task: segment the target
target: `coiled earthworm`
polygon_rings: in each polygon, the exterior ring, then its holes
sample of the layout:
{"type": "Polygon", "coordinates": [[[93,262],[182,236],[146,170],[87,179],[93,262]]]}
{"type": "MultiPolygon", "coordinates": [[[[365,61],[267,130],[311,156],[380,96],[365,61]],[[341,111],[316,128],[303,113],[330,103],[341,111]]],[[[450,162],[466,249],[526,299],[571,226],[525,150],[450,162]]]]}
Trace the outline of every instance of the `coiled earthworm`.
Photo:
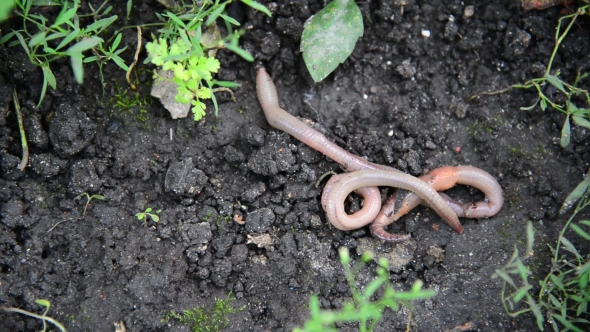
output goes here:
{"type": "Polygon", "coordinates": [[[488,173],[473,167],[461,166],[458,172],[449,171],[458,167],[443,167],[419,178],[413,177],[393,168],[369,162],[343,149],[328,139],[322,134],[280,108],[276,88],[269,75],[262,67],[258,72],[256,80],[258,98],[267,120],[272,127],[286,132],[297,139],[342,165],[349,173],[333,176],[325,186],[322,196],[322,206],[326,212],[328,219],[335,228],[342,230],[348,230],[360,228],[372,222],[371,230],[374,236],[386,242],[395,243],[409,239],[409,235],[400,235],[390,234],[385,231],[384,226],[396,220],[419,204],[425,204],[433,209],[458,233],[462,233],[462,227],[458,219],[458,214],[464,216],[465,207],[460,203],[453,201],[445,195],[441,196],[435,189],[445,190],[457,183],[469,184],[483,190],[491,203],[494,198],[494,204],[482,202],[468,205],[478,207],[474,210],[489,212],[486,216],[494,215],[501,207],[503,200],[497,200],[497,196],[502,197],[500,187],[488,173]],[[381,197],[377,186],[391,186],[411,191],[400,204],[409,207],[394,214],[396,202],[395,197],[387,199],[385,206],[381,209],[381,197]],[[354,190],[364,198],[364,205],[360,212],[350,215],[345,214],[343,202],[347,195],[354,190]],[[478,181],[484,179],[484,186],[478,181]],[[496,184],[490,185],[490,181],[496,184]]]}
{"type": "MultiPolygon", "coordinates": [[[[435,191],[443,191],[451,188],[457,184],[469,185],[478,189],[483,192],[486,197],[487,201],[483,202],[469,203],[464,204],[453,200],[443,193],[439,193],[459,217],[476,218],[488,218],[498,213],[503,205],[504,199],[502,195],[502,189],[496,180],[488,173],[478,168],[470,166],[444,166],[436,169],[425,175],[418,177],[429,184],[435,191]]],[[[419,196],[413,193],[409,193],[397,207],[395,194],[389,197],[382,206],[381,212],[371,224],[370,228],[374,237],[386,242],[393,242],[398,241],[399,235],[387,233],[383,227],[397,220],[420,204],[428,206],[419,196]]]]}

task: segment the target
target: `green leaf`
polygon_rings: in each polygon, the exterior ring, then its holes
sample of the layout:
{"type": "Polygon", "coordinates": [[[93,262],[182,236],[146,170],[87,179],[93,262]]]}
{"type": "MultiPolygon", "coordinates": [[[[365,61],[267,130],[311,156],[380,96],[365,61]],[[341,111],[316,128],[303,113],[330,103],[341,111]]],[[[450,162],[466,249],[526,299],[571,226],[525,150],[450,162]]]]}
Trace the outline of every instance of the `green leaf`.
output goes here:
{"type": "Polygon", "coordinates": [[[61,32],[56,32],[49,35],[45,38],[45,41],[48,41],[60,38],[62,38],[68,35],[67,33],[61,32]]]}
{"type": "Polygon", "coordinates": [[[150,216],[154,222],[157,222],[155,223],[159,222],[160,219],[159,216],[158,216],[154,214],[150,214],[150,216]]]}
{"type": "Polygon", "coordinates": [[[91,24],[84,29],[86,33],[94,32],[99,30],[100,29],[101,30],[110,25],[119,17],[116,15],[114,15],[107,18],[104,18],[91,24]]]}
{"type": "Polygon", "coordinates": [[[255,1],[251,0],[241,0],[242,2],[243,3],[258,11],[265,13],[268,17],[272,17],[272,16],[269,10],[263,5],[255,1]]]}
{"type": "Polygon", "coordinates": [[[206,106],[205,104],[197,100],[195,100],[192,102],[193,106],[192,110],[194,117],[194,121],[198,121],[203,118],[206,114],[205,112],[206,106]]]}
{"type": "Polygon", "coordinates": [[[531,285],[527,285],[527,286],[520,288],[514,295],[514,302],[518,302],[526,295],[527,295],[529,290],[532,289],[533,286],[531,285]]]}
{"type": "Polygon", "coordinates": [[[89,56],[91,57],[86,57],[83,59],[83,63],[90,63],[98,60],[98,56],[89,56]]]}
{"type": "Polygon", "coordinates": [[[364,31],[362,17],[360,10],[354,1],[350,0],[335,0],[319,12],[307,20],[304,25],[304,30],[301,39],[301,49],[306,66],[315,82],[319,82],[323,80],[350,56],[358,39],[363,35],[364,31]]]}
{"type": "Polygon", "coordinates": [[[64,5],[62,12],[60,12],[60,13],[56,19],[56,20],[51,26],[52,28],[57,27],[61,25],[66,22],[70,21],[71,17],[72,19],[76,13],[77,9],[77,7],[72,8],[68,10],[65,9],[67,9],[64,5]]]}
{"type": "Polygon", "coordinates": [[[75,54],[80,54],[81,56],[81,53],[92,48],[98,44],[103,41],[103,39],[99,37],[95,36],[89,38],[81,40],[81,41],[76,43],[66,50],[66,54],[70,55],[75,54]]]}
{"type": "Polygon", "coordinates": [[[116,55],[112,55],[111,58],[120,68],[127,72],[128,70],[129,72],[129,67],[126,65],[124,61],[120,56],[116,55]]]}
{"type": "Polygon", "coordinates": [[[363,296],[367,301],[369,301],[371,297],[381,286],[384,282],[381,278],[379,278],[374,280],[366,286],[363,296]]]}
{"type": "Polygon", "coordinates": [[[219,16],[225,9],[225,7],[227,3],[224,3],[220,5],[215,9],[214,9],[208,17],[205,23],[205,26],[210,26],[219,16]]]}
{"type": "Polygon", "coordinates": [[[79,85],[83,83],[84,74],[83,69],[83,61],[82,63],[83,55],[80,53],[70,53],[69,56],[70,56],[71,64],[75,78],[79,85]]]}
{"type": "Polygon", "coordinates": [[[255,61],[253,57],[250,53],[236,45],[234,45],[230,43],[224,43],[224,47],[230,50],[240,56],[245,60],[251,62],[255,61]]]}
{"type": "Polygon", "coordinates": [[[223,20],[232,24],[232,25],[239,26],[241,25],[238,21],[233,18],[229,16],[224,14],[220,14],[220,16],[223,20]]]}
{"type": "Polygon", "coordinates": [[[506,282],[508,283],[514,287],[516,287],[514,282],[512,278],[506,273],[502,270],[495,270],[495,275],[499,276],[501,278],[506,282]]]}
{"type": "Polygon", "coordinates": [[[541,106],[542,111],[545,111],[547,107],[547,103],[545,99],[541,99],[540,104],[540,108],[541,106]]]}
{"type": "Polygon", "coordinates": [[[46,40],[46,32],[42,31],[40,31],[32,37],[29,41],[28,45],[29,47],[33,47],[36,46],[46,40]]]}
{"type": "Polygon", "coordinates": [[[122,38],[122,34],[120,33],[118,33],[115,39],[111,45],[110,48],[111,52],[114,52],[117,48],[119,45],[122,38]]]}
{"type": "Polygon", "coordinates": [[[49,67],[49,65],[47,64],[45,64],[41,66],[44,77],[49,85],[50,86],[55,90],[56,88],[56,80],[54,75],[49,67]]]}
{"type": "Polygon", "coordinates": [[[182,20],[172,13],[171,12],[167,12],[166,15],[168,17],[175,23],[181,27],[185,29],[186,29],[186,26],[182,20]]]}
{"type": "Polygon", "coordinates": [[[529,111],[535,108],[538,103],[543,99],[540,98],[536,100],[535,103],[530,106],[525,107],[521,107],[519,108],[520,110],[529,111]]]}
{"type": "Polygon", "coordinates": [[[50,301],[43,299],[38,299],[34,302],[38,304],[42,306],[43,306],[48,310],[50,307],[51,306],[50,301]]]}
{"type": "Polygon", "coordinates": [[[13,0],[2,0],[4,1],[0,1],[0,22],[2,22],[6,20],[10,15],[10,13],[12,9],[15,5],[15,1],[13,0]]]}
{"type": "Polygon", "coordinates": [[[561,133],[560,144],[562,148],[566,148],[570,144],[571,132],[569,117],[569,115],[568,115],[563,126],[561,133]]]}
{"type": "Polygon", "coordinates": [[[565,248],[564,249],[569,251],[575,255],[577,259],[581,259],[582,258],[581,256],[573,244],[568,240],[564,237],[561,237],[560,239],[563,244],[565,248]]]}
{"type": "Polygon", "coordinates": [[[145,217],[145,213],[138,213],[134,215],[139,219],[137,220],[141,220],[145,217]]]}
{"type": "Polygon", "coordinates": [[[75,29],[69,33],[60,43],[57,47],[56,50],[58,50],[70,43],[73,40],[79,35],[80,31],[79,29],[75,29]]]}
{"type": "Polygon", "coordinates": [[[590,185],[590,176],[586,176],[567,197],[559,210],[559,214],[563,214],[568,210],[585,194],[587,190],[590,185]]]}
{"type": "Polygon", "coordinates": [[[585,239],[589,241],[590,241],[590,235],[577,225],[575,224],[571,224],[570,227],[579,235],[585,239]]]}
{"type": "Polygon", "coordinates": [[[542,331],[543,331],[543,327],[544,317],[540,309],[537,304],[531,297],[527,297],[527,301],[526,301],[534,315],[535,315],[538,328],[542,331]]]}
{"type": "Polygon", "coordinates": [[[584,302],[579,303],[576,313],[576,316],[580,316],[583,313],[587,312],[587,308],[588,302],[586,301],[584,302]]]}
{"type": "Polygon", "coordinates": [[[567,317],[558,315],[552,315],[552,317],[564,326],[572,331],[579,332],[583,332],[583,330],[577,327],[570,322],[569,322],[567,317]]]}
{"type": "Polygon", "coordinates": [[[567,92],[565,90],[563,83],[558,77],[548,74],[545,77],[549,83],[565,94],[567,94],[567,92]]]}
{"type": "Polygon", "coordinates": [[[15,34],[19,42],[27,54],[28,55],[30,55],[30,51],[23,37],[20,33],[21,32],[16,31],[15,34]]]}
{"type": "Polygon", "coordinates": [[[590,129],[590,121],[588,121],[586,117],[582,116],[583,115],[573,114],[572,117],[573,122],[578,125],[584,127],[588,129],[590,129]]]}
{"type": "Polygon", "coordinates": [[[526,231],[527,245],[526,250],[527,254],[532,252],[533,248],[534,240],[534,230],[533,225],[531,221],[527,221],[526,231]]]}
{"type": "Polygon", "coordinates": [[[132,0],[128,0],[126,6],[126,19],[129,20],[131,11],[132,9],[132,5],[133,1],[132,0]]]}
{"type": "Polygon", "coordinates": [[[222,87],[231,88],[239,87],[242,86],[238,83],[233,82],[229,81],[221,81],[213,80],[212,83],[213,86],[218,86],[222,87]]]}
{"type": "Polygon", "coordinates": [[[0,44],[3,44],[10,40],[16,33],[16,31],[12,31],[4,35],[0,40],[0,44]]]}

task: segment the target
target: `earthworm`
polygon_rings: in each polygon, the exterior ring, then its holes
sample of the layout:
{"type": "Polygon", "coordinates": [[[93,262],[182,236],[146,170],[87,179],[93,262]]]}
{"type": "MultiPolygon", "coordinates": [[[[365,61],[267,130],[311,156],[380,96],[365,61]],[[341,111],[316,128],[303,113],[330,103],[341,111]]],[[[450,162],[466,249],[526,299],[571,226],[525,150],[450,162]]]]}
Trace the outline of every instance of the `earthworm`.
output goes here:
{"type": "MultiPolygon", "coordinates": [[[[393,168],[369,162],[345,150],[329,140],[322,134],[280,108],[276,88],[269,75],[262,67],[258,72],[256,80],[257,90],[257,96],[267,120],[272,127],[284,131],[314,149],[324,154],[344,167],[349,173],[333,176],[325,186],[322,196],[322,206],[326,212],[328,219],[338,230],[349,230],[359,228],[373,221],[379,215],[380,222],[375,226],[371,228],[373,235],[382,240],[394,243],[408,240],[410,235],[400,236],[387,233],[382,227],[398,219],[391,220],[387,219],[394,213],[381,208],[381,198],[377,186],[383,185],[401,188],[414,192],[409,194],[410,200],[406,205],[414,207],[421,203],[425,203],[439,214],[458,233],[463,232],[457,214],[452,207],[458,208],[460,203],[456,203],[446,196],[441,196],[431,185],[422,179],[411,176],[393,168]],[[361,211],[348,216],[344,211],[343,201],[349,193],[356,190],[364,199],[364,205],[361,211]]],[[[441,182],[448,178],[437,176],[433,183],[441,182]]],[[[469,180],[468,171],[465,177],[468,184],[476,182],[469,180]]],[[[391,209],[390,203],[386,208],[391,209]]]]}
{"type": "MultiPolygon", "coordinates": [[[[483,202],[469,203],[463,203],[453,200],[443,193],[439,193],[459,217],[476,218],[488,218],[498,213],[502,207],[504,200],[501,187],[495,179],[488,173],[478,168],[470,166],[445,166],[434,170],[427,174],[420,177],[419,178],[431,185],[434,190],[439,191],[443,191],[451,188],[457,184],[462,184],[471,186],[476,188],[483,192],[487,201],[483,202]]],[[[385,231],[384,227],[397,220],[404,215],[420,204],[429,205],[419,197],[413,193],[409,193],[397,207],[395,194],[389,197],[382,206],[381,212],[371,224],[370,229],[374,237],[386,242],[394,242],[399,241],[399,235],[389,233],[385,231]]]]}

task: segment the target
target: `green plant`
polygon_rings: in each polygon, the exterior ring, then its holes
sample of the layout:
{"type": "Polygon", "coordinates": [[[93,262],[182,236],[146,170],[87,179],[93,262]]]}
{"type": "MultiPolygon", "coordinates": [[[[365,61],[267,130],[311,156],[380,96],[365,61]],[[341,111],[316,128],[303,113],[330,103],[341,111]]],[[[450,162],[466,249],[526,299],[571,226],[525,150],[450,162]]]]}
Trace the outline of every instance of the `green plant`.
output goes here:
{"type": "Polygon", "coordinates": [[[83,217],[85,216],[87,209],[93,199],[96,199],[102,201],[106,200],[106,198],[104,196],[96,194],[90,195],[89,194],[85,192],[75,197],[74,200],[78,200],[82,198],[82,197],[86,197],[87,199],[87,201],[85,205],[83,213],[83,217]]]}
{"type": "Polygon", "coordinates": [[[578,84],[583,80],[589,77],[590,73],[582,73],[578,72],[572,85],[562,81],[559,77],[560,73],[559,69],[553,76],[551,73],[552,66],[554,59],[559,47],[578,17],[589,13],[590,5],[586,5],[578,8],[576,12],[570,15],[563,16],[559,19],[555,37],[556,43],[546,69],[544,76],[539,78],[532,79],[522,84],[515,84],[505,89],[491,92],[486,92],[477,94],[471,97],[471,99],[483,95],[492,95],[508,91],[509,89],[518,88],[526,89],[535,88],[538,94],[538,97],[534,104],[526,107],[521,107],[521,110],[531,110],[538,105],[544,112],[549,106],[567,115],[561,131],[560,145],[565,148],[570,144],[571,132],[570,117],[576,125],[590,129],[590,95],[588,91],[578,87],[578,84]],[[542,90],[549,84],[566,97],[564,104],[554,101],[542,90]],[[579,108],[571,99],[576,96],[581,96],[585,98],[585,102],[588,108],[579,108]],[[563,21],[572,19],[562,33],[561,29],[563,21]]]}
{"type": "Polygon", "coordinates": [[[9,307],[0,307],[0,311],[19,313],[24,315],[42,320],[43,324],[43,328],[42,332],[45,332],[47,329],[47,322],[51,323],[57,327],[61,332],[67,332],[64,326],[56,320],[52,318],[47,316],[47,314],[50,309],[51,305],[49,301],[44,299],[39,299],[34,302],[46,308],[42,315],[35,314],[31,312],[22,309],[9,307]]]}
{"type": "Polygon", "coordinates": [[[148,218],[148,217],[152,219],[155,223],[159,223],[159,214],[163,211],[160,209],[158,210],[153,213],[150,213],[154,210],[150,207],[149,207],[143,212],[141,212],[134,215],[139,219],[137,220],[144,220],[144,225],[147,226],[148,218]]]}
{"type": "Polygon", "coordinates": [[[565,237],[565,233],[569,228],[583,239],[590,242],[590,234],[580,226],[590,226],[590,220],[581,220],[578,225],[572,222],[578,213],[590,205],[590,175],[586,177],[567,198],[559,212],[564,213],[577,202],[577,206],[560,233],[555,248],[549,247],[553,255],[551,262],[551,269],[544,279],[538,281],[539,290],[536,297],[532,294],[534,285],[529,282],[529,277],[532,273],[529,267],[524,263],[533,255],[534,230],[531,222],[527,223],[527,238],[526,253],[521,256],[515,244],[514,252],[509,262],[500,269],[496,270],[492,278],[501,278],[503,282],[501,298],[505,310],[510,316],[515,317],[527,312],[532,312],[536,319],[538,328],[543,332],[545,317],[555,332],[563,329],[573,331],[587,331],[590,326],[588,311],[588,304],[590,300],[590,289],[589,285],[590,271],[590,254],[581,254],[574,245],[565,237]],[[515,305],[524,300],[527,307],[523,309],[517,310],[515,305]],[[562,248],[566,253],[559,254],[562,248]],[[512,291],[509,295],[508,288],[512,291]]]}
{"type": "MultiPolygon", "coordinates": [[[[238,41],[244,30],[234,31],[233,26],[240,26],[239,22],[225,14],[225,7],[233,1],[222,2],[209,0],[176,8],[175,13],[169,12],[158,16],[166,24],[159,31],[158,37],[153,36],[154,41],[145,45],[149,56],[144,63],[152,63],[161,68],[161,71],[155,73],[155,80],[171,80],[164,73],[170,70],[173,74],[172,80],[177,86],[177,93],[174,99],[180,103],[192,105],[192,110],[195,122],[199,120],[205,115],[206,105],[201,101],[205,99],[212,99],[216,116],[218,115],[218,107],[213,87],[218,86],[226,89],[239,86],[237,83],[213,80],[213,75],[220,69],[220,63],[215,57],[217,48],[226,48],[241,56],[248,61],[253,61],[253,57],[243,49],[238,46],[238,41]],[[228,33],[226,37],[221,38],[221,34],[215,23],[219,17],[225,22],[228,33]]],[[[270,12],[263,5],[251,0],[240,0],[245,4],[270,16],[270,12]]]]}
{"type": "Polygon", "coordinates": [[[231,297],[231,291],[225,300],[215,299],[215,304],[211,307],[198,307],[188,310],[184,310],[182,314],[178,314],[173,311],[164,317],[161,321],[162,323],[166,322],[172,318],[177,319],[181,323],[188,326],[192,332],[206,332],[219,331],[229,325],[228,315],[244,310],[245,306],[238,308],[233,307],[230,303],[236,299],[231,297]]]}
{"type": "Polygon", "coordinates": [[[141,122],[145,122],[147,119],[144,114],[147,113],[146,107],[150,105],[152,101],[150,96],[141,97],[139,93],[133,91],[129,95],[129,89],[123,89],[117,84],[115,84],[115,92],[113,96],[109,99],[108,104],[115,110],[123,112],[133,113],[133,109],[137,109],[139,114],[135,117],[141,122]]]}
{"type": "Polygon", "coordinates": [[[364,293],[360,293],[355,286],[355,276],[363,265],[373,257],[370,253],[362,254],[361,261],[356,264],[354,270],[349,267],[350,259],[348,249],[342,246],[339,252],[345,275],[351,291],[353,300],[344,305],[342,309],[335,311],[320,310],[320,305],[317,295],[312,296],[310,302],[311,317],[302,328],[295,329],[296,332],[329,331],[337,331],[334,323],[343,322],[359,322],[359,331],[372,331],[382,316],[385,308],[389,308],[395,311],[399,310],[399,303],[409,307],[409,301],[424,299],[435,296],[436,292],[432,290],[422,290],[422,281],[417,281],[409,292],[401,292],[395,291],[389,281],[389,271],[387,259],[381,258],[377,271],[378,277],[366,286],[364,293]],[[384,289],[381,297],[375,301],[370,300],[380,288],[384,289]],[[371,324],[367,329],[367,323],[371,324]]]}
{"type": "Polygon", "coordinates": [[[358,39],[362,36],[364,32],[362,16],[359,8],[353,0],[335,0],[305,22],[301,40],[301,49],[304,61],[308,70],[315,82],[320,82],[336,69],[339,64],[344,62],[351,54],[358,39]]]}
{"type": "Polygon", "coordinates": [[[0,22],[2,22],[8,18],[10,14],[10,11],[14,8],[15,4],[15,0],[7,0],[0,2],[0,22]]]}
{"type": "Polygon", "coordinates": [[[118,49],[122,37],[120,33],[116,35],[113,42],[105,44],[103,38],[100,37],[111,24],[117,20],[117,15],[107,16],[113,6],[105,7],[109,0],[105,0],[99,8],[95,10],[89,3],[91,13],[85,14],[77,13],[80,6],[80,0],[51,2],[30,0],[16,0],[16,14],[22,18],[22,30],[13,30],[0,39],[0,45],[9,42],[7,46],[21,45],[28,56],[31,63],[41,67],[43,75],[42,91],[37,106],[43,101],[48,86],[56,90],[57,84],[56,79],[50,67],[52,62],[65,57],[69,57],[74,76],[79,84],[83,83],[84,75],[83,63],[96,62],[99,68],[101,80],[104,86],[104,78],[102,72],[102,66],[109,61],[115,62],[118,66],[127,71],[128,67],[119,55],[127,48],[118,49]],[[61,10],[54,21],[50,22],[45,16],[35,13],[32,7],[55,5],[61,6],[61,10]],[[87,17],[91,18],[93,22],[85,27],[80,24],[82,20],[87,17]],[[95,55],[88,57],[84,56],[85,51],[90,51],[95,55]],[[16,40],[10,40],[16,37],[16,40]]]}

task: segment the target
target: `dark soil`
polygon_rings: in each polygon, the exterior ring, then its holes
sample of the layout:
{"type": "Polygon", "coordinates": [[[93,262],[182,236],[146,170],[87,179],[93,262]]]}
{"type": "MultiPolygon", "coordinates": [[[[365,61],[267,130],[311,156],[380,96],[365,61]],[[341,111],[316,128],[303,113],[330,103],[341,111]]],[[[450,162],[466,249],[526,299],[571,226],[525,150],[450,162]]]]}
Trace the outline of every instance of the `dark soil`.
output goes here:
{"type": "MultiPolygon", "coordinates": [[[[351,57],[321,84],[311,83],[298,50],[304,20],[324,6],[326,1],[291,1],[263,2],[274,12],[271,19],[238,3],[229,12],[249,30],[239,41],[257,60],[250,64],[226,50],[218,54],[223,66],[217,78],[239,82],[235,104],[221,92],[218,119],[209,103],[207,117],[197,124],[190,118],[173,121],[157,100],[152,101],[145,114],[116,110],[113,99],[119,88],[125,89],[124,73],[114,65],[105,67],[106,93],[102,92],[97,69],[88,64],[84,86],[75,84],[67,59],[52,64],[59,88],[49,92],[40,108],[35,108],[42,82],[41,70],[30,64],[21,47],[0,48],[0,305],[40,312],[36,298],[51,300],[51,315],[73,331],[112,331],[114,322],[123,321],[128,331],[182,331],[178,321],[160,322],[167,313],[211,304],[232,292],[234,306],[246,309],[230,316],[229,331],[289,331],[307,320],[310,294],[318,294],[324,309],[339,309],[350,297],[336,249],[345,246],[358,255],[363,248],[374,248],[383,253],[404,251],[392,269],[391,281],[398,290],[407,290],[419,279],[439,294],[433,299],[414,303],[414,310],[387,311],[377,331],[403,331],[409,323],[412,331],[443,331],[468,322],[481,331],[532,331],[536,325],[530,314],[509,318],[500,302],[501,283],[489,277],[510,258],[515,244],[523,250],[526,220],[533,220],[537,234],[533,268],[536,280],[548,273],[549,249],[567,218],[557,213],[563,200],[587,172],[590,159],[589,131],[573,125],[571,146],[563,150],[558,141],[565,116],[553,110],[520,111],[536,101],[535,91],[515,90],[469,102],[469,96],[542,76],[554,45],[554,32],[564,6],[524,13],[518,1],[404,1],[367,1],[360,3],[366,28],[351,57]],[[268,126],[256,98],[254,80],[256,69],[265,66],[276,83],[282,106],[294,115],[313,120],[333,141],[370,161],[390,165],[415,176],[444,165],[474,165],[494,174],[505,191],[506,204],[498,215],[486,220],[463,220],[464,234],[457,234],[431,210],[421,207],[388,228],[393,232],[411,232],[411,242],[393,247],[373,241],[367,228],[349,232],[337,231],[326,221],[314,183],[327,171],[341,172],[340,167],[298,141],[268,126]],[[13,88],[19,93],[32,157],[24,173],[17,170],[21,155],[20,137],[11,98],[13,88]],[[162,210],[159,223],[138,221],[135,215],[149,207],[162,210]],[[93,200],[83,215],[86,198],[73,199],[83,193],[104,195],[105,201],[93,200]],[[445,250],[438,261],[429,250],[433,246],[445,250]],[[245,226],[234,221],[234,215],[244,216],[245,226]],[[259,234],[269,235],[264,244],[256,239],[259,234]],[[468,4],[474,7],[473,16],[465,15],[468,4]],[[422,30],[430,30],[430,38],[423,37],[422,30]]],[[[578,70],[590,71],[590,21],[581,17],[564,42],[553,66],[566,82],[572,82],[578,70]]],[[[1,331],[40,331],[41,322],[18,314],[0,314],[1,331]]],[[[165,10],[154,1],[135,1],[130,25],[156,22],[155,13],[165,10]]],[[[149,95],[152,67],[139,67],[139,97],[149,95]]],[[[137,44],[134,28],[124,31],[125,58],[129,64],[137,44]]],[[[483,198],[477,191],[458,186],[448,194],[468,200],[483,198]]],[[[358,282],[362,287],[375,277],[374,262],[359,272],[358,282]]],[[[114,13],[125,16],[125,1],[114,1],[114,13]]],[[[19,23],[16,19],[1,26],[4,34],[19,23]]],[[[357,330],[354,324],[340,326],[344,330],[357,330]]],[[[152,38],[146,29],[143,44],[152,38]]],[[[91,1],[97,8],[102,1],[91,1]]]]}

